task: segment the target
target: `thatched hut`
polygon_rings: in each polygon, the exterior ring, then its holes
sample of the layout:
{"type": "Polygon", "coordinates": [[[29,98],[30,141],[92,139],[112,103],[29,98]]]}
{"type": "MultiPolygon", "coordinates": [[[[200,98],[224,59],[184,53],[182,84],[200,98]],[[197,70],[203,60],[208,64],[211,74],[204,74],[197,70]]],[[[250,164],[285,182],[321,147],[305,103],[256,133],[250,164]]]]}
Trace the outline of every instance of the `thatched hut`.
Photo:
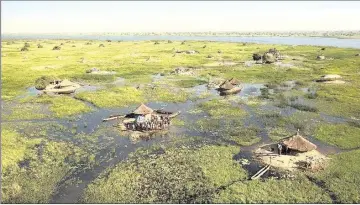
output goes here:
{"type": "Polygon", "coordinates": [[[232,84],[227,80],[226,81],[222,83],[219,87],[221,89],[225,90],[229,90],[234,88],[234,85],[232,84]]]}
{"type": "Polygon", "coordinates": [[[239,85],[240,83],[240,81],[234,78],[232,78],[228,80],[230,84],[231,83],[233,85],[239,85]]]}
{"type": "Polygon", "coordinates": [[[297,132],[297,134],[293,136],[284,139],[280,142],[284,145],[291,151],[302,152],[306,152],[314,150],[318,147],[317,146],[306,139],[299,134],[299,132],[297,132]]]}
{"type": "Polygon", "coordinates": [[[135,109],[132,113],[138,115],[144,115],[151,114],[155,111],[144,104],[142,103],[139,107],[135,109]]]}
{"type": "Polygon", "coordinates": [[[275,62],[276,60],[276,58],[272,53],[268,52],[266,54],[265,52],[263,56],[262,57],[263,63],[265,63],[270,64],[275,62]]]}

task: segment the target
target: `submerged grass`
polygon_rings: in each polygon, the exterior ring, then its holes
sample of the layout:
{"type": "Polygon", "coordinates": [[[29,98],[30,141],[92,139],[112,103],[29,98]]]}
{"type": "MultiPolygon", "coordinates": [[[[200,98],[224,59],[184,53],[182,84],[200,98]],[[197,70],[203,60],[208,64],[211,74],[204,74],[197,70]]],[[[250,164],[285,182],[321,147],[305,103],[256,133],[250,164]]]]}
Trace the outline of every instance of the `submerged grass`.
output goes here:
{"type": "Polygon", "coordinates": [[[312,183],[305,177],[298,177],[293,180],[285,180],[267,179],[264,181],[255,180],[243,182],[238,182],[231,185],[226,189],[218,194],[215,199],[214,203],[260,203],[288,203],[292,204],[299,203],[331,203],[330,197],[322,190],[318,187],[312,183]]]}
{"type": "Polygon", "coordinates": [[[321,181],[327,189],[335,194],[337,203],[360,203],[360,185],[360,176],[359,174],[360,164],[358,163],[360,155],[360,150],[354,150],[352,151],[346,152],[333,156],[328,167],[324,171],[314,174],[316,180],[321,181]]]}
{"type": "Polygon", "coordinates": [[[67,117],[82,113],[91,111],[92,109],[83,102],[80,101],[72,98],[68,96],[55,96],[41,95],[43,96],[36,97],[32,97],[25,99],[22,100],[22,102],[29,102],[38,103],[49,104],[49,109],[54,113],[55,117],[67,117]]]}
{"type": "Polygon", "coordinates": [[[246,172],[242,170],[236,162],[232,160],[232,156],[240,149],[236,147],[214,146],[206,146],[195,150],[181,149],[166,149],[164,154],[156,155],[150,155],[146,158],[142,157],[131,158],[126,162],[121,163],[113,169],[100,177],[87,187],[83,202],[112,203],[209,203],[216,188],[220,185],[224,185],[234,180],[242,179],[246,176],[246,172]]]}
{"type": "Polygon", "coordinates": [[[1,137],[2,135],[2,185],[1,189],[2,193],[2,203],[48,203],[57,186],[61,179],[71,172],[75,165],[79,163],[85,155],[80,149],[70,144],[61,142],[52,142],[45,139],[37,138],[29,139],[25,138],[13,130],[3,127],[1,137]]]}

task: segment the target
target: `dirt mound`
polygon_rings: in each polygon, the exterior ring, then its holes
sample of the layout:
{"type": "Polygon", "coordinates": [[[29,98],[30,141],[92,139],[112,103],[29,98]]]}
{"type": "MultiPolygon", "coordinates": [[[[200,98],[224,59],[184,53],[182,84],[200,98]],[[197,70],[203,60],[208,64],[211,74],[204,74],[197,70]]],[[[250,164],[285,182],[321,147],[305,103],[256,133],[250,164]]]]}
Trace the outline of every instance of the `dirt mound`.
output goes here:
{"type": "Polygon", "coordinates": [[[255,158],[265,164],[270,165],[273,167],[291,171],[302,169],[308,169],[313,170],[321,168],[325,166],[328,159],[327,157],[316,150],[313,150],[308,152],[298,153],[294,155],[289,154],[287,155],[278,155],[276,152],[277,148],[277,144],[269,144],[271,145],[266,145],[259,148],[254,152],[255,158]]]}

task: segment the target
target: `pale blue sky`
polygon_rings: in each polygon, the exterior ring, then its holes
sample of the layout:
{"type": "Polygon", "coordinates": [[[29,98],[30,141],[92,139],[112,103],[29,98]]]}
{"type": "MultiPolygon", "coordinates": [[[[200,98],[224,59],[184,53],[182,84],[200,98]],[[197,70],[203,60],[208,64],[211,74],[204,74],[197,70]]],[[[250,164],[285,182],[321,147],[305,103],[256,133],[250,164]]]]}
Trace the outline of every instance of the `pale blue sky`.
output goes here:
{"type": "Polygon", "coordinates": [[[69,1],[29,1],[25,2],[1,1],[1,23],[2,33],[40,33],[63,32],[157,32],[167,31],[171,32],[212,31],[287,31],[310,30],[360,30],[360,2],[350,1],[324,2],[326,1],[289,2],[279,1],[259,2],[221,1],[213,2],[197,1],[148,2],[100,1],[79,2],[69,1]]]}

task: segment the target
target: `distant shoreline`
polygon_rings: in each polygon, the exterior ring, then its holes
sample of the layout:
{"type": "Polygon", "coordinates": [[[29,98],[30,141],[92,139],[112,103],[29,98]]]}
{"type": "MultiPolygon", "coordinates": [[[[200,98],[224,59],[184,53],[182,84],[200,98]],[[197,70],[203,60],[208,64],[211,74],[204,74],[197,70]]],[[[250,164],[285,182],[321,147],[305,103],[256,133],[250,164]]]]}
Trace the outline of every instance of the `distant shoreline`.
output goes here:
{"type": "Polygon", "coordinates": [[[191,36],[200,37],[261,37],[294,37],[298,38],[303,37],[307,38],[311,37],[318,38],[326,38],[349,39],[360,39],[360,31],[335,31],[331,32],[136,32],[106,33],[97,33],[93,32],[85,33],[32,33],[7,33],[1,34],[2,38],[12,38],[19,36],[27,36],[31,37],[36,36],[65,36],[63,37],[72,36],[97,36],[101,37],[112,36],[186,36],[193,37],[191,36]]]}

